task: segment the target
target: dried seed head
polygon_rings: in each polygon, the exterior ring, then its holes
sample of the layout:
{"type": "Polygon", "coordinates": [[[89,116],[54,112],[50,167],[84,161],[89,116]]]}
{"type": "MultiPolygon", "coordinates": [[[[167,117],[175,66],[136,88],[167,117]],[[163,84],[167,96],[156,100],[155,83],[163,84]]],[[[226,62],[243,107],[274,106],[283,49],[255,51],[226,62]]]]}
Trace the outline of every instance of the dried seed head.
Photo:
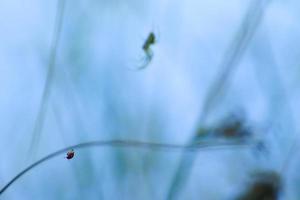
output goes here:
{"type": "Polygon", "coordinates": [[[254,179],[245,192],[240,196],[235,200],[274,200],[278,199],[281,188],[281,182],[279,174],[275,172],[259,172],[254,174],[254,179]]]}

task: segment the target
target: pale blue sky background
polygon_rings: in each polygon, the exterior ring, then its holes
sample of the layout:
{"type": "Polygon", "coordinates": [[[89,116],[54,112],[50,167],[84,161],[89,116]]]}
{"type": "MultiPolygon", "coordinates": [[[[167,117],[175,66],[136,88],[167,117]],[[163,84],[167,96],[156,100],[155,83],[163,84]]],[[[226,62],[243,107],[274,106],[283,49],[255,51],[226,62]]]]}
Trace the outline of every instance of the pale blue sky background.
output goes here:
{"type": "MultiPolygon", "coordinates": [[[[126,0],[87,0],[71,1],[67,0],[51,91],[40,142],[34,160],[63,147],[92,140],[121,138],[184,144],[192,136],[207,93],[220,71],[223,57],[230,47],[250,5],[255,0],[231,0],[227,1],[213,0],[156,0],[150,1],[126,0]],[[143,54],[141,46],[150,31],[155,31],[158,41],[153,47],[154,57],[147,69],[136,71],[131,69],[139,66],[143,54]]],[[[245,182],[248,172],[257,169],[280,170],[294,140],[298,142],[299,118],[300,49],[299,2],[295,0],[272,0],[266,8],[264,17],[240,62],[230,77],[228,85],[220,97],[207,125],[213,124],[236,110],[242,110],[250,125],[255,128],[257,137],[267,138],[271,151],[269,157],[259,158],[247,149],[199,152],[188,180],[180,193],[180,199],[231,199],[245,182]]],[[[27,155],[46,77],[57,1],[19,0],[0,0],[0,187],[31,162],[27,155]]],[[[3,195],[4,199],[164,199],[178,164],[180,152],[164,152],[130,149],[94,148],[76,152],[76,158],[70,162],[60,156],[40,166],[20,179],[3,195]]],[[[300,178],[297,172],[299,165],[299,156],[296,151],[284,177],[286,185],[282,199],[299,199],[300,178]]]]}

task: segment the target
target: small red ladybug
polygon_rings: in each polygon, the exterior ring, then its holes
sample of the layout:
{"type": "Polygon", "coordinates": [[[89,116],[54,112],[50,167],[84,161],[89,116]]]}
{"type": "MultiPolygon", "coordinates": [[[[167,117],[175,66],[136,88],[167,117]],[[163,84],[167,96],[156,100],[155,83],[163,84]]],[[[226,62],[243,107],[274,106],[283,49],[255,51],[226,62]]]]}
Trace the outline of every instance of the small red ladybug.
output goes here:
{"type": "Polygon", "coordinates": [[[73,149],[71,149],[71,150],[67,152],[67,154],[66,158],[68,159],[72,159],[73,158],[75,153],[73,149]]]}

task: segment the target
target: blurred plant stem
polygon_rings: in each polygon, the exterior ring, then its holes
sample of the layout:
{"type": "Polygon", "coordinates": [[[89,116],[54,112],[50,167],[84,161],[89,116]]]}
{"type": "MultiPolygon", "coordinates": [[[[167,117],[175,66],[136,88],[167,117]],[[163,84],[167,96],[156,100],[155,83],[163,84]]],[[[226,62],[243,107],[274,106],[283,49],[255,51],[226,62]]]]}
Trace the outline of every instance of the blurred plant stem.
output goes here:
{"type": "MultiPolygon", "coordinates": [[[[288,147],[286,156],[283,156],[282,166],[280,166],[279,171],[284,178],[283,174],[287,173],[289,164],[294,153],[298,147],[296,122],[294,113],[291,104],[290,99],[290,95],[283,82],[280,75],[279,71],[280,67],[275,58],[272,47],[272,44],[268,35],[260,34],[259,41],[258,45],[252,53],[255,57],[254,61],[257,61],[254,67],[261,87],[264,91],[268,98],[269,112],[268,120],[271,127],[277,131],[278,127],[282,127],[290,134],[273,134],[269,136],[272,137],[277,138],[273,141],[277,141],[279,146],[283,146],[283,140],[288,141],[291,143],[288,147]]],[[[285,152],[283,148],[281,152],[285,152]]]]}
{"type": "Polygon", "coordinates": [[[28,157],[30,157],[34,158],[39,145],[39,143],[41,136],[44,123],[47,112],[47,108],[49,99],[51,92],[52,83],[54,78],[55,70],[55,66],[57,54],[57,51],[59,43],[63,21],[66,0],[57,0],[57,4],[54,29],[51,43],[51,47],[46,78],[45,84],[43,90],[40,104],[38,110],[37,116],[35,120],[32,134],[32,138],[29,147],[28,157]]]}
{"type": "MultiPolygon", "coordinates": [[[[212,108],[215,106],[218,101],[218,96],[224,89],[233,73],[236,69],[242,57],[245,53],[248,46],[255,32],[263,17],[266,8],[268,4],[271,0],[255,0],[257,1],[252,1],[239,29],[236,34],[233,38],[231,44],[226,52],[220,65],[220,72],[211,86],[208,91],[208,93],[203,105],[202,110],[198,118],[196,132],[193,136],[189,141],[189,144],[192,144],[198,141],[201,136],[197,131],[202,128],[209,116],[212,112],[212,108]]],[[[167,194],[167,199],[172,200],[178,198],[179,194],[187,179],[192,168],[193,163],[196,158],[196,154],[191,156],[186,157],[186,152],[183,152],[183,154],[170,186],[169,190],[167,194]]]]}
{"type": "Polygon", "coordinates": [[[160,150],[160,151],[164,150],[168,151],[175,150],[180,150],[184,149],[189,152],[194,151],[210,149],[214,149],[238,147],[251,145],[256,143],[243,140],[229,141],[220,141],[217,143],[205,142],[201,142],[188,145],[173,144],[169,144],[150,142],[146,142],[131,140],[106,140],[108,141],[101,140],[97,140],[99,141],[94,141],[82,143],[64,148],[54,152],[40,159],[27,167],[10,180],[7,184],[0,189],[0,196],[7,190],[9,186],[16,181],[26,173],[44,162],[53,158],[59,155],[67,152],[71,149],[75,150],[76,155],[76,150],[85,148],[94,147],[115,147],[140,148],[152,150],[160,150]]]}

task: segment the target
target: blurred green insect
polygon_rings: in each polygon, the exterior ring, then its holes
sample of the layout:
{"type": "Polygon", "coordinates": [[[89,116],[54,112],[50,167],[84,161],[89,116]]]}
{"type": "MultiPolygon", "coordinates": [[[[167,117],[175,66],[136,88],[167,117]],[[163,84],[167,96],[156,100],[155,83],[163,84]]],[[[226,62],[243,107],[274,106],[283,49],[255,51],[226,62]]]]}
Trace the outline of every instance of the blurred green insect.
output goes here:
{"type": "Polygon", "coordinates": [[[151,50],[151,46],[152,46],[157,42],[156,35],[155,36],[154,32],[150,32],[142,47],[144,54],[143,62],[141,66],[137,68],[138,70],[146,68],[152,60],[154,54],[152,48],[151,50]]]}
{"type": "Polygon", "coordinates": [[[143,48],[144,52],[146,53],[150,51],[151,51],[150,46],[156,43],[156,37],[154,33],[152,32],[150,32],[142,48],[143,48]]]}

